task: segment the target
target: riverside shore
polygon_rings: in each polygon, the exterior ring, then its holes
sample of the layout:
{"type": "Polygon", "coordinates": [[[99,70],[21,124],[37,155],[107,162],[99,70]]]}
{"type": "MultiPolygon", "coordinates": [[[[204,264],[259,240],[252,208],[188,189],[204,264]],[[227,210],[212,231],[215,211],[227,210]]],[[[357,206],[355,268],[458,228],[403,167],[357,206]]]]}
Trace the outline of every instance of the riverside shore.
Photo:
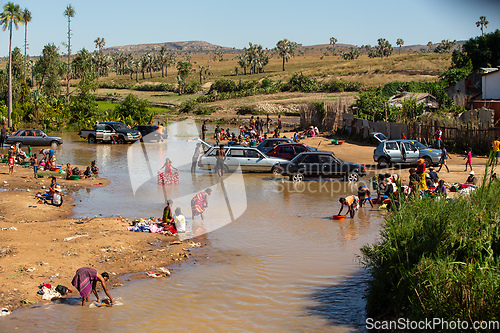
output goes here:
{"type": "Polygon", "coordinates": [[[131,223],[126,218],[117,217],[71,218],[73,207],[77,204],[71,196],[73,190],[102,187],[109,184],[108,179],[97,177],[78,180],[66,180],[63,175],[57,176],[57,181],[63,190],[64,203],[60,208],[39,202],[34,196],[37,192],[44,193],[50,182],[50,178],[42,178],[34,179],[32,168],[16,166],[13,176],[8,175],[8,167],[3,162],[0,167],[0,308],[5,307],[10,310],[33,306],[32,302],[49,303],[36,294],[41,283],[61,284],[72,290],[66,297],[80,297],[78,292],[70,283],[77,269],[84,266],[96,268],[100,272],[110,272],[110,280],[107,285],[109,289],[125,284],[122,275],[139,272],[133,278],[148,277],[144,272],[157,269],[187,259],[190,255],[190,248],[197,245],[192,241],[178,242],[178,237],[159,234],[130,232],[124,229],[131,223]]]}
{"type": "MultiPolygon", "coordinates": [[[[114,287],[123,285],[123,275],[135,273],[137,277],[147,277],[144,272],[166,266],[187,259],[190,255],[189,249],[194,243],[190,241],[176,245],[177,237],[167,236],[159,234],[129,232],[124,229],[131,223],[126,218],[116,217],[71,218],[73,207],[78,204],[71,196],[73,190],[102,187],[109,184],[108,179],[95,177],[76,181],[66,180],[60,174],[57,179],[64,192],[64,204],[60,207],[42,204],[33,196],[38,192],[43,193],[50,183],[50,178],[33,179],[32,168],[16,166],[13,176],[8,175],[8,166],[0,163],[0,307],[6,307],[11,310],[32,305],[20,304],[22,300],[45,302],[36,293],[41,283],[61,284],[75,291],[65,297],[78,297],[78,293],[70,284],[76,270],[83,266],[95,267],[99,272],[106,271],[110,273],[111,279],[107,285],[114,287]]],[[[300,140],[304,143],[322,150],[333,151],[338,158],[350,162],[365,164],[370,176],[380,173],[400,173],[403,183],[408,183],[408,171],[411,166],[376,169],[372,157],[375,146],[348,141],[341,145],[335,145],[325,136],[300,140]]],[[[469,172],[464,172],[464,163],[463,156],[452,154],[448,163],[451,173],[442,170],[438,175],[448,183],[465,182],[469,172]]],[[[478,179],[482,178],[486,157],[473,157],[473,167],[478,179]]],[[[283,134],[290,138],[293,134],[288,132],[283,134]]],[[[362,181],[367,181],[368,177],[364,177],[362,181]]]]}

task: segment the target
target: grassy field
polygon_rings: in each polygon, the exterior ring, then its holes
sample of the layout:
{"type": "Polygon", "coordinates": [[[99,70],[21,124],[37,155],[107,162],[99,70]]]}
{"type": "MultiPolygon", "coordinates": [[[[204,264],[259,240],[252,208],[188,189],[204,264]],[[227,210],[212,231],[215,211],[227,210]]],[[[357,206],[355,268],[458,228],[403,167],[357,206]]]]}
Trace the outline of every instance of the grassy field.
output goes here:
{"type": "MultiPolygon", "coordinates": [[[[362,83],[366,86],[377,86],[396,81],[432,81],[437,79],[440,74],[449,68],[451,60],[451,55],[430,53],[424,54],[411,54],[393,55],[388,58],[370,58],[366,55],[362,55],[357,59],[348,61],[342,59],[338,56],[322,56],[319,49],[314,51],[308,50],[305,56],[296,56],[286,63],[285,71],[282,71],[282,60],[275,57],[271,58],[265,69],[265,73],[243,75],[243,70],[239,68],[239,76],[235,76],[235,66],[237,66],[237,56],[233,54],[224,55],[224,61],[213,61],[212,55],[204,54],[193,54],[191,61],[193,68],[192,73],[186,81],[190,82],[199,80],[199,66],[209,67],[209,74],[204,76],[203,93],[207,91],[211,82],[221,78],[228,78],[234,80],[260,80],[264,78],[268,78],[275,82],[279,80],[287,82],[296,71],[307,76],[316,78],[319,82],[327,82],[341,79],[346,81],[362,83]]],[[[180,96],[174,93],[111,89],[99,89],[97,93],[101,97],[109,97],[120,100],[130,93],[149,100],[153,105],[168,107],[175,107],[184,101],[197,97],[197,95],[184,95],[180,96]]],[[[281,103],[297,101],[315,101],[336,98],[337,94],[302,94],[299,99],[293,93],[283,93],[266,96],[255,96],[214,103],[206,106],[234,107],[252,104],[262,101],[281,103]]],[[[176,69],[168,67],[168,77],[162,78],[160,72],[154,72],[152,79],[149,73],[145,73],[145,79],[140,73],[138,84],[165,83],[174,84],[177,73],[176,69]]],[[[136,84],[135,77],[131,80],[129,75],[118,75],[112,73],[107,77],[98,78],[101,83],[136,84]]],[[[178,56],[177,60],[185,60],[182,56],[178,56]]]]}
{"type": "MultiPolygon", "coordinates": [[[[304,75],[322,80],[326,80],[342,78],[347,81],[353,81],[360,82],[366,85],[378,85],[393,81],[427,81],[436,79],[439,74],[447,70],[451,62],[451,54],[410,54],[394,55],[387,58],[370,58],[366,55],[362,55],[357,59],[348,61],[341,59],[337,56],[328,56],[321,59],[319,54],[312,53],[292,58],[285,66],[286,71],[282,71],[282,60],[275,57],[271,58],[268,65],[264,68],[265,73],[249,75],[243,75],[243,68],[238,70],[239,75],[235,76],[235,66],[237,66],[237,57],[231,53],[224,61],[212,61],[207,54],[196,54],[192,56],[193,71],[187,81],[199,81],[199,66],[210,66],[210,75],[206,76],[204,82],[210,82],[222,77],[245,80],[259,80],[266,77],[274,81],[288,81],[294,72],[302,72],[304,75]]],[[[162,78],[160,72],[153,73],[153,79],[147,73],[144,79],[139,74],[139,83],[158,83],[162,82],[174,84],[177,73],[176,69],[168,67],[168,77],[162,78]]],[[[113,73],[108,77],[99,78],[100,82],[128,83],[135,84],[135,78],[131,80],[129,75],[117,75],[113,73]]],[[[181,56],[177,60],[183,60],[181,56]]]]}

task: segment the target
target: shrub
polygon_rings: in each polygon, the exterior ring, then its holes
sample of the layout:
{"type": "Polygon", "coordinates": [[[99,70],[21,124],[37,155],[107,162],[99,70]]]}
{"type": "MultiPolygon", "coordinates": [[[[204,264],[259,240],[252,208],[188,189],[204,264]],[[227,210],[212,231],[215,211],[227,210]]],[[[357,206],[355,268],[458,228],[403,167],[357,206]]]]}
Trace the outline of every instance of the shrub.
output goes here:
{"type": "Polygon", "coordinates": [[[179,112],[183,113],[187,113],[193,111],[197,104],[198,104],[195,99],[189,99],[191,100],[187,100],[181,103],[179,110],[179,112]]]}
{"type": "MultiPolygon", "coordinates": [[[[379,242],[372,246],[363,246],[362,251],[362,262],[370,269],[372,278],[367,295],[367,307],[368,317],[403,317],[411,319],[431,318],[458,319],[469,321],[498,320],[500,316],[500,304],[497,299],[500,288],[500,230],[498,222],[500,218],[500,182],[487,179],[488,186],[480,186],[475,193],[452,200],[411,199],[402,203],[401,210],[388,215],[379,242]]],[[[489,164],[494,158],[490,156],[489,164]]]]}
{"type": "Polygon", "coordinates": [[[164,91],[173,92],[176,90],[174,86],[169,84],[163,83],[159,84],[143,84],[134,86],[133,89],[139,91],[164,91]]]}

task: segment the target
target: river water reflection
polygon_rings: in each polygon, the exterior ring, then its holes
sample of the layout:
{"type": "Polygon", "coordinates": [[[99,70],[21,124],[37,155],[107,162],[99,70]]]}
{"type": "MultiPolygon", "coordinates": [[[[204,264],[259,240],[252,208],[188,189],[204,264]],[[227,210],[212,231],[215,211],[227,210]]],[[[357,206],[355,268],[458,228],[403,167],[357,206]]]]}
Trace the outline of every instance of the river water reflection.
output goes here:
{"type": "MultiPolygon", "coordinates": [[[[118,215],[129,217],[161,216],[165,195],[174,200],[174,207],[181,206],[189,221],[189,199],[198,191],[211,186],[215,192],[206,213],[206,221],[223,221],[214,228],[232,220],[228,217],[229,203],[236,220],[206,235],[208,246],[197,251],[201,260],[195,265],[193,261],[174,266],[174,274],[169,278],[136,281],[112,291],[113,297],[121,297],[124,306],[101,309],[82,309],[74,304],[49,304],[33,309],[15,311],[9,318],[0,318],[0,331],[11,331],[17,328],[22,331],[140,331],[161,332],[166,331],[261,332],[338,332],[363,330],[365,316],[363,296],[367,275],[358,264],[356,258],[361,246],[375,241],[383,217],[379,211],[364,206],[353,220],[335,221],[330,218],[339,210],[338,197],[356,192],[356,187],[337,181],[307,181],[296,187],[289,181],[277,181],[269,174],[235,174],[225,180],[223,189],[214,173],[200,172],[193,176],[189,171],[191,156],[195,143],[173,133],[166,144],[148,144],[144,156],[153,171],[145,170],[140,158],[130,162],[130,145],[91,145],[79,140],[75,134],[64,134],[64,145],[58,149],[60,163],[88,164],[95,158],[103,176],[111,180],[111,185],[104,188],[78,191],[73,194],[78,202],[74,210],[75,216],[118,215]],[[153,177],[159,165],[168,154],[180,171],[180,185],[171,187],[166,194],[153,177]]],[[[130,237],[140,238],[140,234],[130,233],[130,237]]]]}

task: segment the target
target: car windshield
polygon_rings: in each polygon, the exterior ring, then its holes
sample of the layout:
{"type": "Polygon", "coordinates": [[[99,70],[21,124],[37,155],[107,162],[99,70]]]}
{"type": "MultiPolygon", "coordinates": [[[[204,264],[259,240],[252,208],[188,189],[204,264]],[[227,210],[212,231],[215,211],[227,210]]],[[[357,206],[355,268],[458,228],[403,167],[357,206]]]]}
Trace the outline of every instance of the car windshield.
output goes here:
{"type": "Polygon", "coordinates": [[[125,125],[121,123],[114,123],[112,124],[116,131],[117,130],[125,129],[129,128],[125,125]]]}
{"type": "Polygon", "coordinates": [[[413,145],[417,147],[419,149],[426,149],[429,147],[427,147],[418,141],[411,141],[413,145]]]}

